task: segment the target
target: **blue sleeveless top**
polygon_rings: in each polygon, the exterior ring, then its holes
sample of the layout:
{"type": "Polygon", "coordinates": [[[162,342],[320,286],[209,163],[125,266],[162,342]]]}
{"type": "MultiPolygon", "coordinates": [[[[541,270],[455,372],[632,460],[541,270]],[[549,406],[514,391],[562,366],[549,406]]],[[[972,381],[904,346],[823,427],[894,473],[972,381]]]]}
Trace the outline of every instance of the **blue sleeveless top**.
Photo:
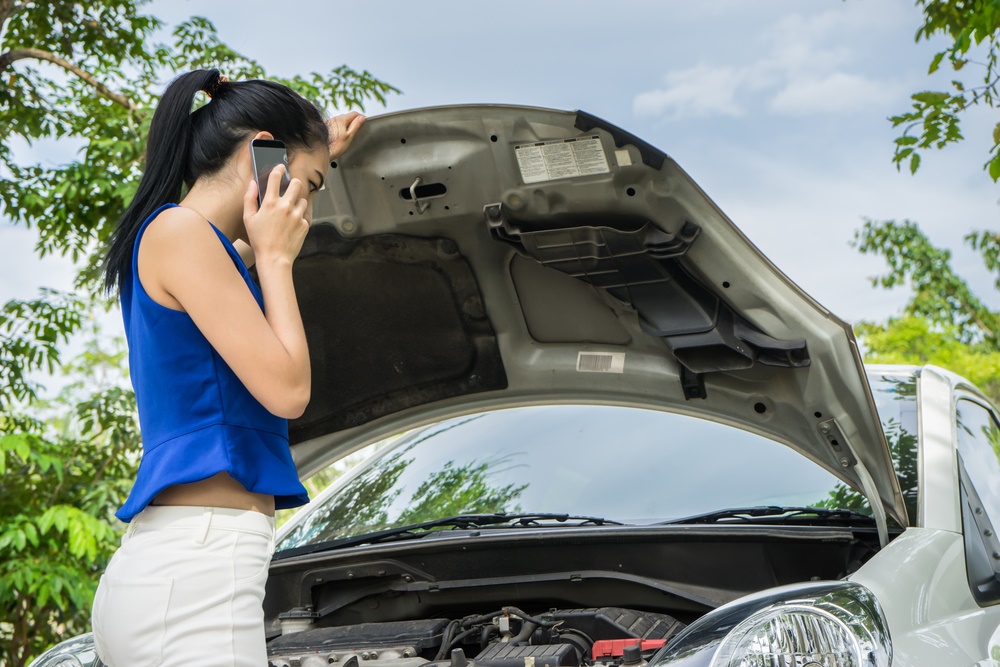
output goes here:
{"type": "MultiPolygon", "coordinates": [[[[126,501],[115,515],[127,523],[163,489],[175,484],[195,482],[225,471],[250,491],[274,496],[276,510],[307,504],[309,495],[299,480],[289,447],[287,419],[273,415],[255,398],[206,339],[187,313],[158,304],[145,292],[137,273],[138,245],[147,226],[160,212],[177,204],[165,204],[152,213],[141,225],[134,243],[130,276],[126,275],[120,299],[129,354],[130,374],[136,398],[143,444],[143,453],[135,483],[126,501]]],[[[263,311],[263,296],[232,243],[217,227],[210,223],[263,311]]]]}

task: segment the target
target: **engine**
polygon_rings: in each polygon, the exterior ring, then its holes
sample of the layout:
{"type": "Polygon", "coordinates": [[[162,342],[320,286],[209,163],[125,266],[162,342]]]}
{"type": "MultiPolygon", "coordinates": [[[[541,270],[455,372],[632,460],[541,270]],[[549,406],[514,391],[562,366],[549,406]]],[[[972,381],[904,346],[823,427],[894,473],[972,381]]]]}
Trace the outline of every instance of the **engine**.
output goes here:
{"type": "Polygon", "coordinates": [[[588,609],[553,609],[539,614],[529,614],[516,607],[505,607],[495,612],[454,619],[445,618],[312,628],[284,634],[268,643],[269,667],[481,667],[607,667],[619,665],[642,667],[647,659],[685,626],[668,615],[611,607],[588,609]]]}

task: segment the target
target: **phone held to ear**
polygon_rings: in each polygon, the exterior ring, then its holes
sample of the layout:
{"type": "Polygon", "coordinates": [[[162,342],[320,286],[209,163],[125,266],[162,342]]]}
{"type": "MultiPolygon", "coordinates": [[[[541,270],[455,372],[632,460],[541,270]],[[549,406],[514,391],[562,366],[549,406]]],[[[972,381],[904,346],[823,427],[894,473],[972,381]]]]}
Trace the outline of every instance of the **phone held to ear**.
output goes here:
{"type": "Polygon", "coordinates": [[[286,149],[283,142],[275,140],[253,139],[250,146],[253,172],[258,188],[258,205],[261,205],[266,191],[268,178],[273,168],[279,164],[283,164],[285,169],[281,179],[279,194],[284,194],[290,181],[288,173],[288,161],[286,149]]]}

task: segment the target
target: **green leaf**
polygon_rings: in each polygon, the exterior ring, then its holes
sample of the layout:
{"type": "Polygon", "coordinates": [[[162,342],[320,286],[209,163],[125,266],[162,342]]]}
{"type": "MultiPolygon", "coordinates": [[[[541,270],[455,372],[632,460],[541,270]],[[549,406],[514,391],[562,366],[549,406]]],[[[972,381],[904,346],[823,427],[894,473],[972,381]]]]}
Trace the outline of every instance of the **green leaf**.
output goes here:
{"type": "Polygon", "coordinates": [[[34,525],[30,523],[25,523],[23,526],[23,531],[27,541],[32,546],[38,547],[39,539],[38,533],[34,525]]]}
{"type": "Polygon", "coordinates": [[[928,74],[934,73],[938,69],[941,62],[946,54],[945,52],[938,52],[934,57],[929,67],[928,74]]]}
{"type": "Polygon", "coordinates": [[[935,106],[942,106],[949,97],[948,93],[932,91],[924,91],[913,94],[911,97],[914,101],[928,105],[935,106]]]}
{"type": "Polygon", "coordinates": [[[914,174],[918,170],[920,163],[920,153],[914,153],[910,159],[910,166],[909,166],[911,174],[914,174]]]}
{"type": "Polygon", "coordinates": [[[54,513],[53,515],[54,508],[50,508],[40,515],[36,521],[40,532],[43,534],[48,532],[54,521],[54,513]]]}
{"type": "Polygon", "coordinates": [[[1000,177],[1000,155],[995,155],[988,163],[988,171],[991,178],[995,183],[1000,177]]]}
{"type": "Polygon", "coordinates": [[[0,450],[7,451],[11,451],[19,458],[23,461],[27,461],[31,452],[31,448],[29,443],[25,437],[21,435],[11,434],[0,436],[0,450]]]}

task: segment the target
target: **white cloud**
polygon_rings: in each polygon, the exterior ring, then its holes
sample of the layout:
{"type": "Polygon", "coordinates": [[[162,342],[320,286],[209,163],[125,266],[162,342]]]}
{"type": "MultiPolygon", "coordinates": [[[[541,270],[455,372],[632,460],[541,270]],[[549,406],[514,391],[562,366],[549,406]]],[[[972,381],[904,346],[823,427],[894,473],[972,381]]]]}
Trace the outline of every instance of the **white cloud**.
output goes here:
{"type": "Polygon", "coordinates": [[[807,115],[821,113],[839,113],[885,105],[892,100],[901,88],[898,84],[889,84],[842,72],[837,72],[821,78],[801,78],[792,80],[772,97],[769,104],[770,109],[777,113],[791,115],[807,115]]]}
{"type": "Polygon", "coordinates": [[[760,109],[779,115],[807,115],[821,113],[842,113],[884,105],[901,89],[900,83],[871,77],[861,71],[865,64],[856,51],[844,44],[844,34],[856,34],[867,26],[860,24],[858,14],[846,11],[829,11],[816,15],[795,15],[787,16],[762,33],[758,41],[759,49],[747,49],[747,58],[738,66],[717,66],[702,62],[694,66],[668,72],[664,77],[662,86],[638,93],[633,100],[633,111],[640,116],[663,116],[672,120],[690,117],[736,116],[760,109]]]}
{"type": "Polygon", "coordinates": [[[641,115],[656,115],[663,114],[674,117],[689,115],[701,116],[714,115],[740,116],[743,110],[736,103],[735,96],[743,78],[739,70],[727,67],[716,68],[700,65],[689,69],[670,73],[665,80],[666,88],[641,93],[634,99],[634,110],[641,115]]]}

